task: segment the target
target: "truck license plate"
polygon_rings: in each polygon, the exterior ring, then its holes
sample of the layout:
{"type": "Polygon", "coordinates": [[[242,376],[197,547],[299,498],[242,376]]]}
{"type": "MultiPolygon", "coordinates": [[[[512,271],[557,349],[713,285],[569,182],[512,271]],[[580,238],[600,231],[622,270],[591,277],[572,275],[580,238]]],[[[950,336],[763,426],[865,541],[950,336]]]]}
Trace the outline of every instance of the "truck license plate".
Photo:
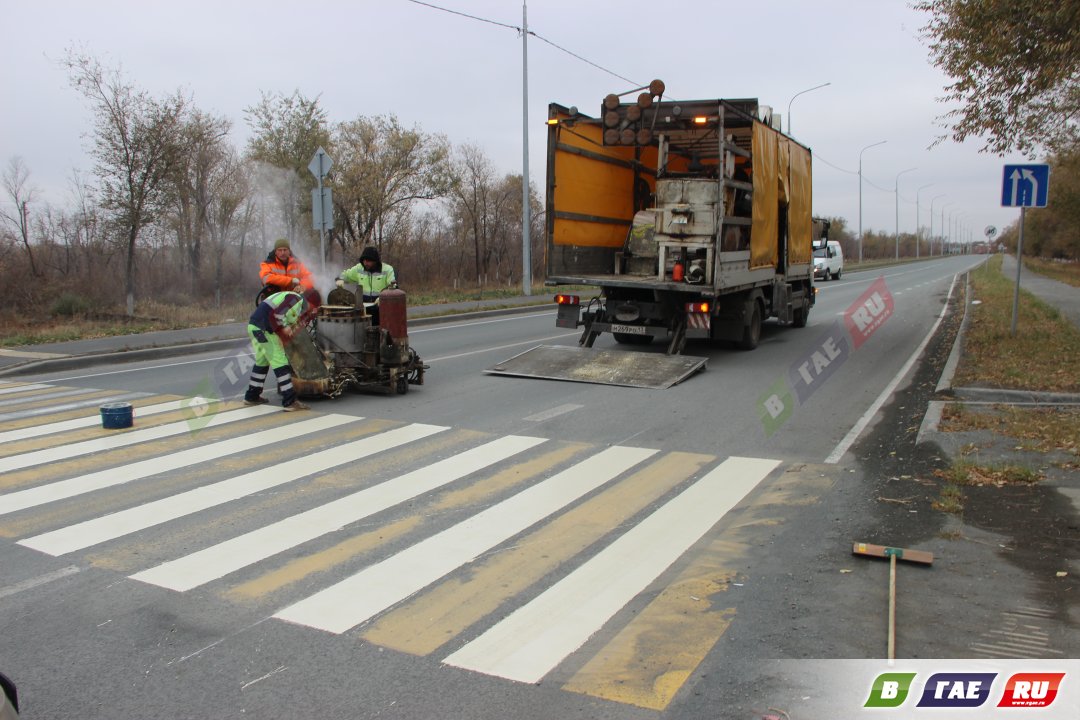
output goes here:
{"type": "Polygon", "coordinates": [[[633,334],[638,335],[644,335],[648,334],[646,326],[633,326],[629,325],[611,324],[611,332],[614,333],[633,334]]]}

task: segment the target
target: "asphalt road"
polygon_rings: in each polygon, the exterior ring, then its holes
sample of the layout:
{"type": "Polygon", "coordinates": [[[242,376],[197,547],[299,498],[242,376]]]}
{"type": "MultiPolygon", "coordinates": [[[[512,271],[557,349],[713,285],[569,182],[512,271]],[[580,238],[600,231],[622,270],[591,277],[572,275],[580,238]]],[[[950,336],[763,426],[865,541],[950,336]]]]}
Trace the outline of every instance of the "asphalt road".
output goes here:
{"type": "MultiPolygon", "coordinates": [[[[883,462],[899,444],[886,442],[918,414],[898,401],[939,371],[947,338],[933,339],[956,275],[977,259],[947,258],[824,282],[806,329],[767,324],[761,346],[751,353],[691,343],[685,352],[708,358],[707,370],[670,389],[654,390],[495,376],[481,371],[537,344],[573,345],[578,334],[555,328],[551,311],[415,327],[409,339],[431,367],[423,385],[402,396],[358,394],[315,403],[310,414],[228,406],[203,415],[184,408],[192,396],[242,393],[246,349],[19,378],[0,388],[0,663],[19,683],[28,717],[147,717],[642,718],[755,717],[772,707],[808,707],[824,699],[775,663],[800,658],[882,658],[887,564],[851,559],[851,540],[877,541],[883,462]],[[134,429],[102,431],[91,408],[58,409],[116,393],[138,394],[134,429]]],[[[951,633],[940,627],[905,634],[900,652],[906,657],[971,657],[965,633],[951,633]]],[[[927,514],[888,528],[896,545],[910,540],[932,545],[940,523],[927,514]]],[[[917,616],[933,576],[915,571],[906,611],[917,616]]]]}

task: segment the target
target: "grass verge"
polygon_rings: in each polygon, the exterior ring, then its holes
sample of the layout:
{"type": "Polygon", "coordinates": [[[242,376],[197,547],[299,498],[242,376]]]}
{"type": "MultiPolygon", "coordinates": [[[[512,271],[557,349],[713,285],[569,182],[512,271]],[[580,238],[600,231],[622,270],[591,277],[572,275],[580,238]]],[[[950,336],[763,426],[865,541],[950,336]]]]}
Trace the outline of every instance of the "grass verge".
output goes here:
{"type": "Polygon", "coordinates": [[[1062,262],[1038,258],[1025,258],[1024,263],[1025,268],[1045,276],[1076,287],[1080,287],[1080,262],[1062,262]]]}
{"type": "Polygon", "coordinates": [[[1075,369],[1080,366],[1080,331],[1055,309],[1025,291],[1021,290],[1016,335],[1011,332],[1012,307],[1015,283],[1001,274],[1001,256],[994,256],[983,267],[971,273],[973,297],[964,344],[964,354],[954,380],[955,386],[975,386],[1058,392],[1080,392],[1080,374],[1075,369]]]}

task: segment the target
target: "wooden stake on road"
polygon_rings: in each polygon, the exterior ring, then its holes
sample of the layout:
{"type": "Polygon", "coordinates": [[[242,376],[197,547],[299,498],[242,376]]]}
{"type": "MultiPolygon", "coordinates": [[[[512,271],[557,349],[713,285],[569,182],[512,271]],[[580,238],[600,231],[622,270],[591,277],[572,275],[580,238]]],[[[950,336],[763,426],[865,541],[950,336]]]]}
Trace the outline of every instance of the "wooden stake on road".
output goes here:
{"type": "Polygon", "coordinates": [[[852,554],[872,557],[883,558],[888,557],[890,561],[889,596],[888,640],[888,660],[895,660],[896,614],[896,564],[898,559],[921,564],[929,565],[933,564],[933,553],[915,550],[856,542],[853,546],[852,554]]]}

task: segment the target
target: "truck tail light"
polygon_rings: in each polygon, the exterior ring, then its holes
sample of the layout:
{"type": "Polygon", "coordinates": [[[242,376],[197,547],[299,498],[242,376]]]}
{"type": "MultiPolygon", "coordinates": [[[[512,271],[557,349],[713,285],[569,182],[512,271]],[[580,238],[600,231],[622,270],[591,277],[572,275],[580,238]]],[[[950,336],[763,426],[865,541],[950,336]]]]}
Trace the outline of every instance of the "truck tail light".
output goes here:
{"type": "Polygon", "coordinates": [[[710,304],[707,302],[695,302],[693,303],[687,303],[685,308],[687,313],[704,313],[706,314],[710,312],[710,304]]]}
{"type": "Polygon", "coordinates": [[[580,297],[575,295],[569,295],[557,294],[554,299],[556,304],[561,305],[580,305],[580,297]]]}

